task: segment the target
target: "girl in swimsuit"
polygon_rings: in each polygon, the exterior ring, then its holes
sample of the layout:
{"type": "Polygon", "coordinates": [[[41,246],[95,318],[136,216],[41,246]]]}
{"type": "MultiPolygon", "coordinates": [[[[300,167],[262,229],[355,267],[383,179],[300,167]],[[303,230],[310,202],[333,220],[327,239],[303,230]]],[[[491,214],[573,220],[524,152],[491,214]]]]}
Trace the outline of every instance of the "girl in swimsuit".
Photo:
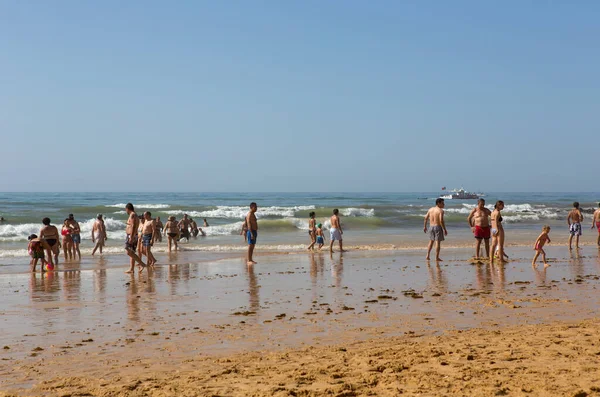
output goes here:
{"type": "Polygon", "coordinates": [[[536,268],[536,261],[541,252],[542,258],[545,268],[550,266],[546,260],[546,254],[543,248],[546,242],[551,244],[551,241],[549,237],[549,233],[551,229],[548,225],[544,225],[542,229],[542,233],[540,235],[537,239],[534,245],[534,249],[536,252],[532,262],[532,267],[536,268]]]}
{"type": "Polygon", "coordinates": [[[498,247],[497,254],[500,262],[506,262],[504,259],[505,256],[504,251],[504,237],[505,239],[504,230],[502,224],[502,217],[501,212],[504,208],[504,202],[500,200],[495,203],[494,210],[491,215],[492,233],[492,248],[490,251],[490,263],[493,264],[494,254],[496,251],[496,247],[498,247]]]}
{"type": "Polygon", "coordinates": [[[35,272],[38,261],[41,259],[42,274],[45,270],[47,263],[44,252],[46,248],[48,251],[50,248],[45,241],[43,241],[34,234],[33,234],[28,237],[29,242],[28,247],[28,252],[32,259],[31,258],[30,264],[32,268],[31,272],[35,272]]]}
{"type": "Polygon", "coordinates": [[[72,239],[70,235],[71,228],[68,227],[68,219],[65,219],[61,230],[63,250],[64,254],[65,262],[68,258],[70,261],[73,257],[73,244],[72,239]]]}
{"type": "Polygon", "coordinates": [[[316,229],[315,212],[310,212],[309,216],[308,229],[308,233],[311,240],[311,244],[309,245],[307,249],[312,251],[316,242],[316,229]]]}

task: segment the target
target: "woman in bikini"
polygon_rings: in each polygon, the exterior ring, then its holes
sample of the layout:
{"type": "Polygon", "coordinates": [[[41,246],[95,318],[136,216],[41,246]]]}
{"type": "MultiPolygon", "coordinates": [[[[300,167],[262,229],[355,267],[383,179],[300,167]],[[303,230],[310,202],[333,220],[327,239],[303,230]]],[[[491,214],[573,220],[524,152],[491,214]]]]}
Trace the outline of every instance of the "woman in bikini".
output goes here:
{"type": "Polygon", "coordinates": [[[490,263],[493,264],[494,255],[496,251],[496,247],[498,247],[497,256],[500,262],[505,262],[504,245],[505,236],[503,227],[502,223],[503,219],[501,213],[504,208],[504,202],[500,200],[495,203],[494,210],[491,215],[492,235],[492,248],[490,251],[490,263]]]}
{"type": "Polygon", "coordinates": [[[71,229],[68,225],[70,220],[66,219],[63,224],[61,230],[62,240],[62,244],[64,255],[65,261],[73,259],[73,242],[70,233],[71,229]]]}
{"type": "Polygon", "coordinates": [[[316,227],[315,212],[310,212],[309,217],[308,228],[308,232],[311,243],[308,247],[307,249],[312,251],[316,242],[316,227]]]}
{"type": "Polygon", "coordinates": [[[59,249],[61,246],[59,239],[59,234],[58,230],[55,226],[50,224],[51,222],[50,218],[45,217],[47,218],[43,218],[42,222],[44,226],[41,228],[39,238],[45,240],[47,244],[51,247],[52,252],[54,256],[54,263],[58,264],[59,249]]]}
{"type": "Polygon", "coordinates": [[[167,234],[168,238],[168,249],[170,253],[172,244],[174,244],[175,250],[179,249],[177,243],[179,231],[178,224],[174,216],[170,216],[164,227],[164,231],[163,232],[167,234]]]}

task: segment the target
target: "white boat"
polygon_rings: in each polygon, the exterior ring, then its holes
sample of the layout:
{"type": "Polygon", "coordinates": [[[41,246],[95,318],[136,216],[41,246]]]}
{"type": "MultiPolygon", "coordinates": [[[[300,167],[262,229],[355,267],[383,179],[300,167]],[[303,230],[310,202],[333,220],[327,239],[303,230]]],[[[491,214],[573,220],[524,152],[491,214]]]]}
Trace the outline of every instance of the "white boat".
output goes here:
{"type": "Polygon", "coordinates": [[[472,193],[467,191],[463,188],[458,189],[451,190],[451,194],[443,195],[439,197],[443,199],[464,200],[480,199],[479,198],[484,196],[483,194],[479,193],[472,193]]]}

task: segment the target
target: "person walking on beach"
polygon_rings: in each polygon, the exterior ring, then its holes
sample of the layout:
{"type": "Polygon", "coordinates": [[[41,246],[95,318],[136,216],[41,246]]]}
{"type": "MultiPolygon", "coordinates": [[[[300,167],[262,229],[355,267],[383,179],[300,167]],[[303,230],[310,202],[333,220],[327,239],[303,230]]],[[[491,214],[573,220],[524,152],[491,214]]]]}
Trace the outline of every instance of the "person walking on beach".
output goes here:
{"type": "Polygon", "coordinates": [[[68,225],[68,218],[66,218],[63,224],[61,229],[62,241],[62,247],[64,255],[65,261],[72,260],[74,256],[72,239],[70,235],[71,231],[68,225]]]}
{"type": "Polygon", "coordinates": [[[316,242],[316,227],[315,212],[310,212],[309,216],[308,227],[308,232],[311,243],[308,247],[307,249],[311,251],[314,247],[316,242]]]}
{"type": "Polygon", "coordinates": [[[175,216],[170,216],[167,221],[164,227],[164,231],[163,232],[167,234],[168,250],[170,254],[172,245],[174,245],[174,249],[178,251],[178,234],[179,232],[178,223],[176,220],[175,216]]]}
{"type": "Polygon", "coordinates": [[[322,229],[322,225],[320,222],[317,226],[316,233],[315,231],[316,238],[316,242],[318,245],[318,250],[321,250],[325,243],[324,240],[324,234],[322,229]]]}
{"type": "Polygon", "coordinates": [[[161,217],[157,217],[155,221],[156,231],[155,236],[155,240],[159,242],[162,242],[162,234],[164,226],[160,218],[161,217]]]}
{"type": "Polygon", "coordinates": [[[59,239],[59,233],[57,228],[53,225],[51,225],[51,220],[47,217],[43,218],[42,222],[44,226],[40,229],[39,238],[45,240],[51,248],[51,250],[54,256],[54,263],[58,265],[59,249],[61,246],[59,239]]]}
{"type": "Polygon", "coordinates": [[[592,218],[592,222],[591,229],[595,229],[593,228],[596,227],[598,231],[597,244],[600,248],[600,203],[599,201],[598,206],[599,208],[595,210],[595,211],[592,218]]]}
{"type": "Polygon", "coordinates": [[[105,225],[102,214],[98,214],[96,220],[93,225],[91,235],[92,241],[95,245],[91,254],[93,257],[98,249],[102,256],[102,249],[105,243],[106,237],[106,230],[105,225]]]}
{"type": "Polygon", "coordinates": [[[330,219],[331,224],[330,235],[330,253],[333,253],[333,246],[335,241],[337,240],[339,244],[340,252],[345,252],[343,249],[343,237],[342,239],[343,232],[340,221],[339,216],[339,210],[334,208],[332,217],[330,219]]]}
{"type": "Polygon", "coordinates": [[[428,246],[426,260],[430,260],[430,255],[434,242],[436,243],[436,261],[444,261],[440,258],[441,242],[445,240],[445,236],[448,235],[444,220],[444,210],[445,204],[444,199],[438,198],[436,201],[436,206],[429,209],[424,219],[424,233],[428,232],[427,224],[429,220],[430,226],[429,236],[430,240],[428,246]]]}
{"type": "Polygon", "coordinates": [[[250,210],[247,215],[245,219],[245,223],[247,226],[247,235],[246,237],[248,245],[247,262],[248,265],[252,265],[258,263],[253,260],[253,254],[257,239],[257,235],[258,229],[257,219],[255,214],[257,210],[257,205],[254,201],[250,205],[250,210]]]}
{"type": "Polygon", "coordinates": [[[534,244],[534,249],[536,252],[532,262],[532,267],[536,268],[536,261],[541,252],[542,258],[545,268],[550,266],[547,262],[546,258],[546,254],[543,248],[546,242],[551,244],[551,241],[549,237],[549,233],[551,229],[549,225],[545,225],[542,229],[542,233],[539,235],[534,244]]]}
{"type": "Polygon", "coordinates": [[[74,253],[81,259],[80,245],[81,241],[81,237],[80,233],[81,233],[80,227],[78,223],[74,218],[74,214],[69,214],[68,219],[68,225],[71,230],[71,237],[73,244],[74,253]]]}
{"type": "Polygon", "coordinates": [[[136,250],[138,242],[138,238],[139,218],[135,212],[134,207],[132,203],[127,203],[125,209],[129,217],[127,223],[126,230],[125,249],[127,254],[130,258],[130,268],[124,273],[134,273],[135,262],[138,262],[140,266],[140,271],[146,266],[144,263],[136,253],[136,250]]]}
{"type": "Polygon", "coordinates": [[[504,244],[505,236],[503,227],[502,223],[503,219],[501,213],[504,208],[504,202],[500,200],[495,203],[494,210],[491,215],[492,237],[492,247],[490,251],[490,264],[493,264],[494,255],[496,254],[500,262],[506,262],[504,259],[505,255],[504,250],[504,244]]]}
{"type": "Polygon", "coordinates": [[[147,211],[143,214],[145,222],[144,221],[142,228],[142,238],[143,254],[145,254],[147,258],[147,263],[149,267],[154,267],[156,260],[151,251],[151,247],[153,246],[155,239],[156,229],[156,225],[154,221],[151,216],[151,212],[147,211]]]}
{"type": "Polygon", "coordinates": [[[569,250],[572,250],[572,242],[574,235],[576,239],[575,246],[576,249],[579,249],[579,238],[582,234],[582,230],[581,223],[584,220],[583,215],[579,207],[579,202],[574,202],[573,205],[574,208],[570,211],[567,218],[567,222],[569,226],[569,231],[570,235],[569,240],[569,250]]]}
{"type": "Polygon", "coordinates": [[[476,259],[480,257],[480,248],[482,240],[484,240],[485,244],[486,257],[489,257],[489,242],[491,235],[491,229],[489,223],[489,218],[491,214],[491,211],[485,207],[485,199],[480,198],[476,207],[471,212],[468,217],[468,222],[472,229],[476,240],[476,253],[475,257],[476,259]]]}

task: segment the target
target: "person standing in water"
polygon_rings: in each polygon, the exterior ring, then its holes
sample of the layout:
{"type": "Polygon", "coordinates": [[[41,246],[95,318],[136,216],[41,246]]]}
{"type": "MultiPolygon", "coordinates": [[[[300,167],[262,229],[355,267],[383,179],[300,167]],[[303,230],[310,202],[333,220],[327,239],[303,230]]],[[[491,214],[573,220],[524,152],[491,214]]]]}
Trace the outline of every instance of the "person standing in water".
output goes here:
{"type": "Polygon", "coordinates": [[[153,268],[156,262],[156,260],[151,251],[151,247],[153,246],[155,239],[156,230],[156,226],[155,221],[151,218],[151,214],[148,210],[144,214],[144,219],[145,221],[142,227],[142,238],[143,252],[147,258],[147,265],[153,268]]]}
{"type": "Polygon", "coordinates": [[[160,218],[161,217],[157,217],[155,221],[156,228],[155,239],[156,241],[161,242],[162,242],[162,234],[164,226],[160,218]]]}
{"type": "Polygon", "coordinates": [[[102,214],[98,214],[93,226],[91,235],[92,241],[95,245],[91,255],[94,256],[96,251],[99,250],[99,252],[102,256],[102,249],[105,244],[106,236],[106,230],[105,225],[102,214]]]}
{"type": "Polygon", "coordinates": [[[140,266],[140,272],[146,265],[136,253],[137,246],[138,242],[138,230],[140,222],[139,218],[135,212],[134,207],[132,203],[127,203],[125,209],[129,217],[127,223],[126,230],[125,249],[127,254],[130,258],[130,268],[124,273],[134,273],[135,262],[138,262],[140,266]]]}
{"type": "Polygon", "coordinates": [[[177,250],[178,248],[178,234],[179,232],[178,223],[176,220],[175,216],[170,216],[164,227],[164,231],[163,232],[167,234],[168,248],[170,254],[172,245],[174,245],[174,249],[177,250]]]}
{"type": "Polygon", "coordinates": [[[72,240],[70,235],[71,231],[69,225],[68,218],[66,218],[61,229],[62,241],[62,247],[64,255],[65,261],[72,260],[74,256],[73,249],[73,245],[72,240]]]}
{"type": "Polygon", "coordinates": [[[318,245],[318,250],[321,250],[325,243],[324,239],[324,235],[321,222],[317,226],[316,233],[315,231],[316,238],[316,242],[318,245]]]}
{"type": "Polygon", "coordinates": [[[189,218],[190,222],[190,225],[191,233],[193,237],[197,237],[199,233],[199,229],[197,223],[192,219],[194,218],[189,218]]]}
{"type": "Polygon", "coordinates": [[[74,214],[69,214],[68,219],[68,225],[71,229],[71,238],[73,243],[74,257],[76,254],[80,260],[81,258],[80,248],[81,238],[81,234],[80,226],[74,218],[74,214]]]}
{"type": "Polygon", "coordinates": [[[250,210],[247,214],[245,221],[247,228],[246,237],[248,245],[247,260],[247,265],[253,265],[257,263],[253,259],[253,254],[257,239],[258,227],[257,219],[255,214],[257,210],[257,205],[254,201],[250,205],[250,210]]]}
{"type": "Polygon", "coordinates": [[[309,216],[308,227],[308,232],[311,243],[308,247],[307,249],[311,251],[314,247],[316,242],[316,227],[315,212],[310,212],[309,216]]]}
{"type": "Polygon", "coordinates": [[[600,246],[600,203],[599,201],[598,206],[599,208],[595,210],[594,215],[593,213],[591,229],[595,229],[593,228],[596,227],[598,231],[597,244],[599,248],[600,246]]]}
{"type": "Polygon", "coordinates": [[[568,213],[567,221],[569,228],[570,237],[569,238],[569,250],[572,250],[572,242],[574,235],[576,239],[575,246],[576,249],[579,249],[579,238],[582,234],[582,230],[581,223],[584,218],[582,213],[579,207],[579,202],[574,202],[573,205],[574,208],[568,213]]]}
{"type": "Polygon", "coordinates": [[[333,253],[333,246],[335,241],[337,240],[340,248],[340,252],[345,252],[343,249],[343,237],[342,239],[343,232],[340,221],[339,216],[339,209],[333,209],[333,214],[330,219],[331,224],[330,235],[330,253],[333,253]]]}
{"type": "Polygon", "coordinates": [[[205,217],[203,220],[203,227],[209,227],[209,223],[208,225],[207,220],[205,217]]]}
{"type": "Polygon", "coordinates": [[[184,214],[184,215],[178,226],[179,226],[180,234],[180,239],[184,238],[189,242],[190,237],[190,233],[189,229],[191,222],[187,214],[184,214]]]}
{"type": "Polygon", "coordinates": [[[485,243],[486,258],[490,256],[489,247],[489,240],[491,236],[491,229],[489,223],[489,218],[491,214],[491,211],[485,207],[485,199],[480,198],[476,207],[471,212],[468,217],[468,222],[471,227],[477,241],[476,244],[476,253],[475,258],[480,258],[480,247],[483,239],[485,243]]]}
{"type": "Polygon", "coordinates": [[[59,249],[61,246],[59,239],[59,234],[58,230],[55,226],[50,224],[51,222],[50,218],[46,217],[47,218],[43,218],[42,222],[44,226],[40,229],[39,238],[45,240],[51,248],[54,258],[54,263],[58,265],[59,249]]]}
{"type": "Polygon", "coordinates": [[[492,237],[492,248],[490,251],[490,264],[493,264],[494,255],[496,254],[500,262],[506,262],[505,260],[504,245],[505,235],[502,223],[503,219],[501,213],[504,208],[504,202],[500,200],[495,203],[494,210],[491,215],[492,237]]]}
{"type": "Polygon", "coordinates": [[[428,232],[427,224],[429,220],[430,226],[429,235],[430,239],[427,250],[426,260],[430,260],[430,255],[434,242],[436,242],[436,261],[443,261],[440,257],[441,242],[445,240],[445,236],[448,235],[444,220],[444,213],[443,209],[445,205],[444,199],[438,198],[436,201],[436,206],[429,209],[424,219],[424,233],[428,232]]]}

